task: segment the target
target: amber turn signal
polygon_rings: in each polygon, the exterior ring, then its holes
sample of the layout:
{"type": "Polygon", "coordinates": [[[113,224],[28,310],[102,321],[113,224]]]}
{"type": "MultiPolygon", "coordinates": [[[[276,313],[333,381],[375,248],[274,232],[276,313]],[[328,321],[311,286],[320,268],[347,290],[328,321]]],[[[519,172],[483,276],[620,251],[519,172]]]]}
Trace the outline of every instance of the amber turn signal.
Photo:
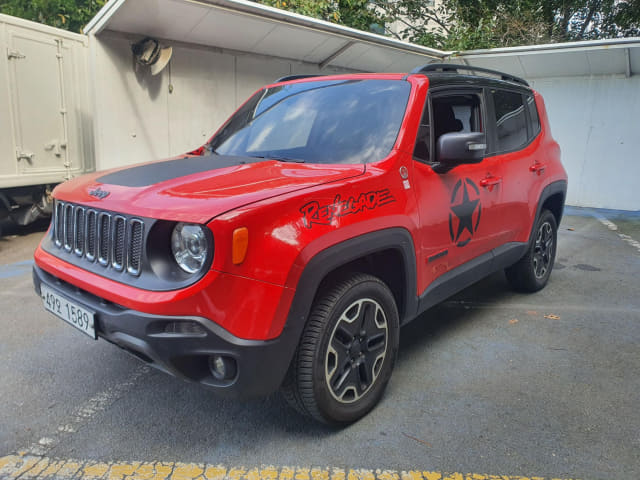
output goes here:
{"type": "Polygon", "coordinates": [[[242,263],[245,259],[247,251],[248,245],[248,230],[245,226],[234,230],[233,234],[232,245],[232,260],[233,264],[238,265],[242,263]]]}

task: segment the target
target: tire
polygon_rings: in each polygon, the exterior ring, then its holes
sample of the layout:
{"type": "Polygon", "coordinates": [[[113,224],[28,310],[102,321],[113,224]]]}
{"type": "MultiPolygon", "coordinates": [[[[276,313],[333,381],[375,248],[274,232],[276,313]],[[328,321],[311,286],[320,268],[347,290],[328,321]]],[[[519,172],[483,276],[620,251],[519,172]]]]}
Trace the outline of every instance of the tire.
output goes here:
{"type": "Polygon", "coordinates": [[[390,378],[397,355],[399,338],[399,317],[394,297],[388,287],[376,277],[364,274],[355,274],[349,278],[321,291],[313,305],[311,312],[282,388],[283,396],[297,410],[321,422],[333,425],[345,425],[356,421],[372,410],[379,401],[390,378]]]}
{"type": "Polygon", "coordinates": [[[557,225],[555,217],[549,210],[543,210],[538,218],[527,253],[517,262],[505,270],[506,277],[515,290],[523,292],[536,292],[543,288],[548,282],[555,260],[557,241],[557,225]]]}

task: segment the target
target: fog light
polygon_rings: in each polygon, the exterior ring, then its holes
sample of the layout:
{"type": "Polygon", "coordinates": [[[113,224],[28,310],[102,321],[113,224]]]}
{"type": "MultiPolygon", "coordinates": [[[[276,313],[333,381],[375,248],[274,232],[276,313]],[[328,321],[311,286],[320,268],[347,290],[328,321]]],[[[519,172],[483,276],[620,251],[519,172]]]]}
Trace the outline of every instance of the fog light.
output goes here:
{"type": "Polygon", "coordinates": [[[209,367],[212,374],[217,380],[228,380],[235,377],[237,369],[235,360],[232,358],[216,354],[209,358],[209,367]]]}
{"type": "Polygon", "coordinates": [[[166,324],[165,329],[165,333],[170,334],[188,336],[206,336],[206,331],[201,325],[196,322],[188,321],[181,321],[177,322],[171,322],[166,324]]]}

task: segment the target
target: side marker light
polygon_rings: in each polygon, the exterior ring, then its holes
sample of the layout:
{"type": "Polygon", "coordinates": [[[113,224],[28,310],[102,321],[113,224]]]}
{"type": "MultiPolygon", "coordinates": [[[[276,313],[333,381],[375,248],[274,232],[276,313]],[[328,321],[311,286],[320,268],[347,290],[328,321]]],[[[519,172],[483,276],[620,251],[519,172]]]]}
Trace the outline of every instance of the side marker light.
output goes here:
{"type": "Polygon", "coordinates": [[[247,251],[248,245],[248,229],[245,227],[241,227],[234,230],[233,234],[232,243],[232,260],[233,264],[238,265],[242,263],[245,259],[247,251]]]}

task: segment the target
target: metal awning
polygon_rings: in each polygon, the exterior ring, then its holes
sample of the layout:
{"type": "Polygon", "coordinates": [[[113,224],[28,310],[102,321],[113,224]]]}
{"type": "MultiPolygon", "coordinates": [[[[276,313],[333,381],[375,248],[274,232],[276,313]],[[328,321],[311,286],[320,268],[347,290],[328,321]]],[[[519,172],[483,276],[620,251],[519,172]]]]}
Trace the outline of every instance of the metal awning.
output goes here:
{"type": "Polygon", "coordinates": [[[235,51],[266,55],[315,64],[323,68],[328,66],[373,72],[408,72],[417,66],[436,61],[447,61],[494,69],[529,79],[555,77],[608,75],[619,74],[629,76],[640,73],[640,38],[618,39],[453,52],[446,52],[409,43],[277,9],[246,0],[110,0],[86,26],[85,33],[97,35],[106,30],[142,36],[146,35],[165,40],[208,46],[235,51]]]}
{"type": "Polygon", "coordinates": [[[145,35],[165,40],[195,44],[231,50],[272,56],[316,64],[322,68],[329,66],[365,71],[394,72],[406,72],[419,65],[443,59],[453,52],[445,52],[342,26],[243,0],[110,0],[85,28],[84,33],[97,35],[106,30],[138,35],[145,35]]]}
{"type": "Polygon", "coordinates": [[[607,40],[575,42],[519,47],[501,48],[461,52],[449,60],[453,63],[461,63],[504,71],[519,76],[530,79],[539,78],[608,75],[631,75],[640,73],[640,38],[623,38],[607,40]]]}

